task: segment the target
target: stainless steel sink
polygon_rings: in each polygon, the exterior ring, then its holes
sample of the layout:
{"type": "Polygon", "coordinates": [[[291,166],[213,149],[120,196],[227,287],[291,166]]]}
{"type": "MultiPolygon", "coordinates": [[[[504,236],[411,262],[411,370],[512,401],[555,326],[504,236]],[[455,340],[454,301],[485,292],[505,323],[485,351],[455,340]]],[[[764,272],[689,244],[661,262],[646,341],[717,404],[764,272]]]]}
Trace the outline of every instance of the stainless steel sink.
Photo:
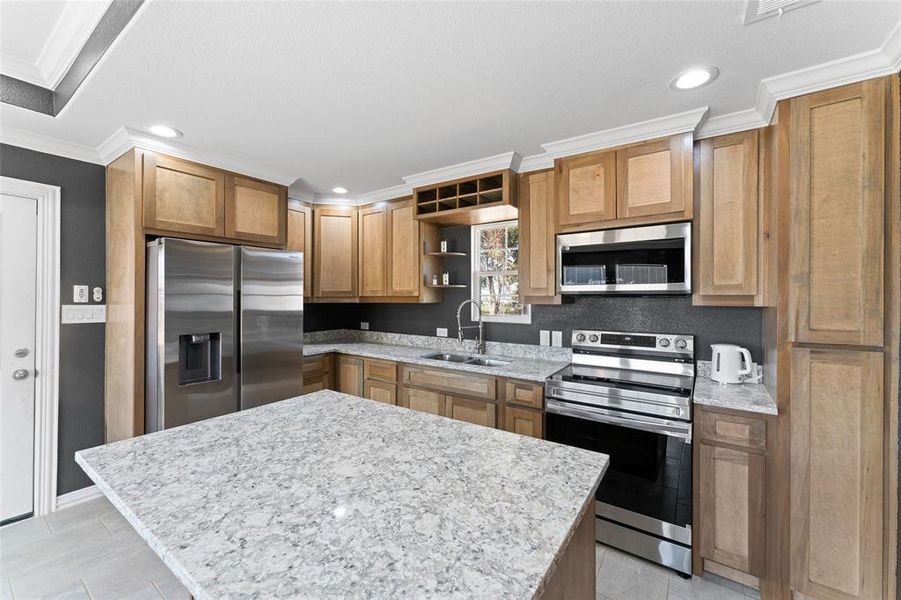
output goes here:
{"type": "Polygon", "coordinates": [[[512,363],[508,361],[483,357],[473,357],[463,363],[475,365],[494,367],[505,366],[512,363]]]}
{"type": "Polygon", "coordinates": [[[421,358],[456,363],[465,363],[472,359],[470,355],[436,352],[438,353],[433,353],[422,355],[421,358]]]}

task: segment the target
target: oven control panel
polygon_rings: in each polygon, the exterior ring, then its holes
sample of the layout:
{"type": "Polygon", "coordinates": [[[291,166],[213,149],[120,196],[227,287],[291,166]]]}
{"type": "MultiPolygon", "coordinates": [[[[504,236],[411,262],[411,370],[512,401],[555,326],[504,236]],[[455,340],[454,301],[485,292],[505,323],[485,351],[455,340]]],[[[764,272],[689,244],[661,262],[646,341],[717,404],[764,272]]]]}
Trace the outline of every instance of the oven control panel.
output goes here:
{"type": "Polygon", "coordinates": [[[589,350],[594,349],[621,349],[625,348],[648,351],[675,353],[693,355],[694,345],[693,335],[669,334],[660,334],[625,332],[617,332],[586,330],[573,330],[572,335],[572,346],[589,350]]]}

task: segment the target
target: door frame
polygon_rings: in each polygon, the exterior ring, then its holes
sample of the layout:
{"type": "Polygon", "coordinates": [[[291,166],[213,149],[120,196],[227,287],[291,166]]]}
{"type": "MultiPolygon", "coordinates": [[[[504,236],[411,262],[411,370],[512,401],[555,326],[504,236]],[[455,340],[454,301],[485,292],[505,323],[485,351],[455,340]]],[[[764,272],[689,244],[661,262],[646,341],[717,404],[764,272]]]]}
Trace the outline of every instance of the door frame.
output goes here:
{"type": "Polygon", "coordinates": [[[0,176],[0,193],[36,200],[37,207],[36,308],[35,355],[35,414],[33,483],[34,497],[33,513],[37,517],[56,510],[58,455],[59,360],[60,304],[60,217],[61,189],[57,186],[0,176]]]}

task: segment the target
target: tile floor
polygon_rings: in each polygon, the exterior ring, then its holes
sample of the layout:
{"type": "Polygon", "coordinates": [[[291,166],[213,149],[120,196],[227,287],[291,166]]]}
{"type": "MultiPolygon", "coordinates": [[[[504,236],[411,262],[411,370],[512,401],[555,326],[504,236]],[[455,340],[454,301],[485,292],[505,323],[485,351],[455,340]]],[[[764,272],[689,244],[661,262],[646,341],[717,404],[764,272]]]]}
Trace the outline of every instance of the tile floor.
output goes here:
{"type": "MultiPolygon", "coordinates": [[[[0,528],[0,600],[32,600],[36,599],[81,600],[181,600],[190,597],[186,590],[106,499],[97,499],[41,518],[34,518],[0,528]]],[[[755,591],[719,578],[683,580],[673,572],[611,548],[596,545],[596,558],[598,600],[742,600],[759,597],[755,591]]]]}

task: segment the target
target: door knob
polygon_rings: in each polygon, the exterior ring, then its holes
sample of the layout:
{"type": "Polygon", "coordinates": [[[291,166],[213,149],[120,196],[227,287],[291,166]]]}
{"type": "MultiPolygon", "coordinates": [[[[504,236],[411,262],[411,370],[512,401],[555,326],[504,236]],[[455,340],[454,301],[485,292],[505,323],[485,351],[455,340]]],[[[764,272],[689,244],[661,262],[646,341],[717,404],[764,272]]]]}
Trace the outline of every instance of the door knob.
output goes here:
{"type": "Polygon", "coordinates": [[[29,349],[27,348],[20,348],[16,350],[15,349],[14,356],[20,358],[27,357],[29,353],[29,349]]]}
{"type": "Polygon", "coordinates": [[[12,376],[14,380],[20,380],[25,379],[29,376],[29,371],[25,369],[18,369],[13,371],[12,376]]]}

